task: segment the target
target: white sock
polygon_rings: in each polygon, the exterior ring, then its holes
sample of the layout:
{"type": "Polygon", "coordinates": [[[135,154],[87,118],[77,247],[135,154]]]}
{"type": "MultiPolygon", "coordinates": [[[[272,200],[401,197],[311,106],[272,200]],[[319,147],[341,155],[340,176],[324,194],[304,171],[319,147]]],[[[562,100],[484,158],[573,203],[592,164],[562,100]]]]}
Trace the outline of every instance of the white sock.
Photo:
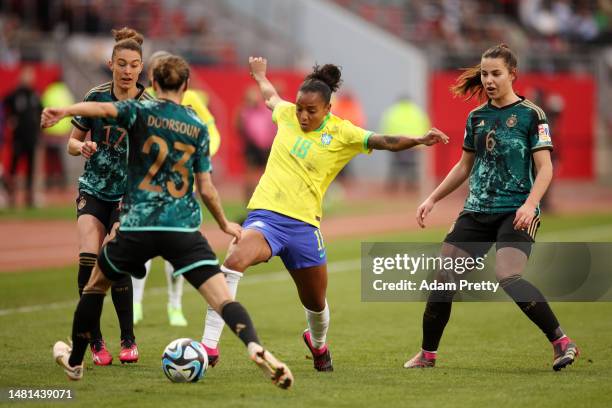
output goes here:
{"type": "MultiPolygon", "coordinates": [[[[202,341],[208,348],[217,348],[225,323],[221,316],[208,305],[205,321],[205,324],[202,341]]],[[[221,270],[224,274],[232,299],[236,298],[238,284],[243,275],[243,273],[229,269],[222,265],[221,270]]]]}
{"type": "Polygon", "coordinates": [[[175,278],[173,275],[174,269],[171,264],[167,261],[165,261],[165,272],[167,280],[168,292],[168,303],[171,307],[180,309],[182,306],[182,300],[184,281],[184,277],[181,275],[175,278]]]}
{"type": "Polygon", "coordinates": [[[146,281],[147,278],[151,269],[152,260],[150,260],[145,263],[146,272],[143,279],[137,279],[132,276],[133,292],[133,303],[142,303],[144,292],[146,281]]]}
{"type": "Polygon", "coordinates": [[[319,349],[325,345],[326,341],[326,336],[330,320],[330,313],[328,305],[326,300],[325,307],[321,312],[314,312],[304,308],[306,313],[306,317],[311,338],[312,346],[319,349]]]}

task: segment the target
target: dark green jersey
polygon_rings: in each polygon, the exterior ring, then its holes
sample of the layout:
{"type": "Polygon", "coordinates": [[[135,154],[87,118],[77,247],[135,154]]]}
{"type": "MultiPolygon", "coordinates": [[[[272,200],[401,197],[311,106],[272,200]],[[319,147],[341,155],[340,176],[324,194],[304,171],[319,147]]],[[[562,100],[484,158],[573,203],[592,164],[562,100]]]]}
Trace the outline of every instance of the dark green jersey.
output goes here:
{"type": "Polygon", "coordinates": [[[553,149],[548,125],[544,111],[527,99],[521,97],[521,100],[502,108],[494,107],[489,101],[469,113],[465,131],[463,149],[475,153],[475,161],[469,177],[469,194],[465,203],[465,210],[483,213],[498,213],[514,211],[523,205],[531,190],[534,180],[534,165],[532,154],[536,151],[543,149],[553,149]]]}
{"type": "MultiPolygon", "coordinates": [[[[79,189],[102,200],[109,201],[119,201],[125,192],[127,172],[127,144],[125,128],[118,125],[114,119],[108,118],[93,118],[76,116],[71,120],[74,126],[83,131],[90,131],[90,137],[97,145],[97,152],[90,159],[85,162],[84,172],[79,179],[79,189]]],[[[113,93],[113,82],[107,82],[92,89],[85,95],[84,102],[114,102],[118,100],[113,93]]],[[[152,100],[153,98],[147,93],[142,85],[137,84],[139,91],[135,100],[152,100]]]]}
{"type": "Polygon", "coordinates": [[[121,213],[120,226],[121,231],[194,231],[200,228],[201,218],[200,207],[193,195],[194,173],[211,172],[208,130],[191,108],[162,99],[138,102],[133,100],[122,101],[115,104],[118,110],[117,123],[127,129],[129,150],[127,185],[121,213]]]}

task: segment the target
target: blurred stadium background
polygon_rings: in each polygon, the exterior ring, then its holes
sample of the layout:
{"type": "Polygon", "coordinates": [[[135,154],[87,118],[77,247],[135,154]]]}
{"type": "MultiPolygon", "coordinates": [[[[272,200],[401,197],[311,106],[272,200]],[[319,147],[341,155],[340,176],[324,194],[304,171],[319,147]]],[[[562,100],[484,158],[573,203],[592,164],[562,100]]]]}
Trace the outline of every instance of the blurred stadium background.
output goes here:
{"type": "MultiPolygon", "coordinates": [[[[478,102],[453,99],[447,89],[461,68],[476,64],[484,49],[506,41],[519,55],[519,77],[515,87],[547,112],[555,145],[555,178],[546,203],[540,239],[546,241],[612,241],[612,0],[131,0],[0,0],[0,102],[12,93],[29,67],[35,69],[34,87],[45,103],[60,104],[80,100],[90,88],[111,79],[106,64],[112,49],[111,29],[129,26],[145,34],[145,61],[152,52],[163,49],[185,56],[193,66],[193,84],[215,117],[222,141],[218,154],[213,158],[214,176],[229,216],[237,221],[245,214],[244,187],[249,178],[238,124],[251,82],[245,65],[249,54],[269,57],[270,77],[286,99],[293,100],[300,81],[314,63],[332,62],[342,66],[344,82],[332,109],[367,129],[415,131],[431,123],[452,137],[451,145],[417,150],[398,159],[381,152],[357,158],[328,194],[322,228],[329,248],[333,346],[339,372],[329,380],[318,377],[304,358],[299,336],[304,316],[288,276],[277,261],[253,268],[238,296],[254,314],[264,341],[271,342],[292,367],[298,379],[290,406],[404,405],[407,400],[423,406],[453,405],[496,406],[609,406],[609,385],[611,381],[609,303],[555,305],[586,354],[569,375],[551,377],[548,347],[530,323],[506,304],[456,305],[449,336],[463,340],[445,342],[445,363],[433,373],[407,373],[401,369],[402,359],[418,348],[422,304],[376,304],[359,302],[359,241],[440,241],[459,211],[466,191],[458,191],[437,206],[427,231],[418,231],[413,215],[419,201],[459,158],[466,115],[478,102]],[[385,344],[385,350],[369,359],[373,345],[385,344]],[[506,336],[507,327],[517,328],[517,336],[506,336]],[[481,354],[472,352],[476,341],[481,354]]],[[[69,333],[76,294],[77,244],[74,201],[83,159],[65,154],[70,126],[31,136],[36,150],[34,198],[29,209],[25,191],[26,163],[18,163],[15,179],[9,178],[15,137],[4,109],[0,109],[0,315],[2,352],[0,386],[61,387],[65,379],[51,362],[49,351],[54,341],[69,333]],[[15,185],[14,206],[5,187],[15,185]]],[[[200,336],[204,308],[193,290],[186,289],[184,307],[190,326],[184,329],[168,328],[165,319],[165,284],[162,272],[150,276],[146,298],[145,324],[136,328],[143,360],[128,374],[116,365],[91,377],[78,386],[80,402],[90,405],[124,403],[126,394],[136,398],[139,406],[159,406],[160,401],[200,404],[203,393],[218,406],[265,406],[286,403],[278,393],[255,382],[237,341],[230,336],[223,342],[225,361],[199,387],[181,387],[181,397],[172,401],[176,388],[162,377],[158,359],[162,349],[172,338],[200,336]]],[[[222,259],[228,241],[207,216],[203,230],[222,259]]],[[[102,320],[111,346],[116,348],[116,318],[108,311],[102,320]]]]}
{"type": "MultiPolygon", "coordinates": [[[[34,88],[46,104],[62,104],[80,100],[90,88],[111,78],[106,64],[113,46],[110,29],[129,25],[145,34],[145,61],[153,51],[164,49],[185,56],[193,66],[192,84],[214,115],[222,140],[219,152],[214,158],[215,180],[234,218],[244,215],[243,185],[248,177],[238,123],[251,82],[245,67],[248,55],[267,55],[273,81],[286,99],[293,100],[300,81],[314,63],[332,62],[343,66],[344,84],[334,102],[334,111],[365,128],[377,131],[416,133],[431,123],[452,137],[452,144],[396,155],[381,152],[356,158],[327,194],[328,215],[388,213],[401,213],[402,223],[392,222],[391,228],[414,228],[411,212],[420,197],[427,194],[459,157],[466,115],[478,102],[453,99],[447,90],[460,68],[476,64],[482,51],[495,43],[506,42],[519,54],[519,78],[515,87],[546,110],[554,139],[555,180],[545,204],[547,212],[585,212],[609,209],[612,199],[612,71],[612,2],[608,0],[434,0],[337,0],[333,1],[279,0],[106,0],[1,0],[0,11],[0,101],[17,87],[26,66],[35,70],[34,88]],[[400,102],[407,103],[413,111],[402,110],[400,102]]],[[[12,133],[11,120],[2,109],[0,120],[0,150],[2,178],[0,185],[0,219],[5,225],[2,234],[6,238],[20,219],[63,219],[68,239],[75,240],[73,200],[76,196],[76,181],[83,168],[83,159],[68,156],[65,147],[70,125],[29,136],[35,145],[33,209],[26,209],[25,181],[27,162],[17,162],[15,177],[10,177],[13,147],[19,142],[12,133]],[[11,201],[8,191],[11,184],[15,191],[11,201]]],[[[448,211],[438,211],[442,224],[451,222],[463,197],[461,192],[454,195],[448,211]]],[[[147,84],[144,72],[140,82],[147,84]]]]}

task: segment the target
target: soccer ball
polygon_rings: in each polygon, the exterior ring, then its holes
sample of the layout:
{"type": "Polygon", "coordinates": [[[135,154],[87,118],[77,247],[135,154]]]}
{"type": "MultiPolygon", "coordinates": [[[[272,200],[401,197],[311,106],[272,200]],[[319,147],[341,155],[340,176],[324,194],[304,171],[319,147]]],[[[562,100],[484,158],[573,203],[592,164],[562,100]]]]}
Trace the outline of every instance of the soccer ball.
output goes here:
{"type": "Polygon", "coordinates": [[[182,383],[187,382],[196,382],[204,376],[208,366],[208,359],[207,354],[203,346],[198,342],[188,338],[180,338],[173,341],[165,347],[162,357],[162,368],[169,381],[182,383]]]}

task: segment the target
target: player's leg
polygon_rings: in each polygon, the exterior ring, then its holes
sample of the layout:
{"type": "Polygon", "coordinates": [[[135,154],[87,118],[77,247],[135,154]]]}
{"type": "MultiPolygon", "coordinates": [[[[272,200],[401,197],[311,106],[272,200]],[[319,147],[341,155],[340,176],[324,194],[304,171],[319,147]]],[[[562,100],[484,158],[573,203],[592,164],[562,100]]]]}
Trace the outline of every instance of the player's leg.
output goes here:
{"type": "Polygon", "coordinates": [[[199,291],[210,306],[243,342],[247,348],[250,357],[272,380],[275,384],[283,388],[290,387],[292,380],[292,375],[287,367],[261,346],[254,326],[249,315],[242,305],[234,300],[233,296],[227,285],[225,278],[222,274],[215,254],[204,237],[198,232],[189,233],[169,232],[164,236],[158,235],[162,241],[158,242],[159,247],[163,248],[162,256],[173,264],[175,276],[182,275],[195,288],[199,291]]]}
{"type": "MultiPolygon", "coordinates": [[[[126,274],[119,279],[113,282],[111,289],[112,300],[118,319],[120,327],[120,338],[121,348],[119,356],[119,360],[123,363],[134,363],[138,361],[138,349],[135,340],[133,310],[133,297],[132,276],[126,274]]],[[[113,222],[110,234],[106,237],[105,242],[111,241],[115,237],[119,224],[118,220],[119,212],[118,208],[114,211],[113,222]]]]}
{"type": "MultiPolygon", "coordinates": [[[[79,246],[79,255],[78,284],[79,296],[81,296],[84,288],[89,281],[92,275],[92,271],[96,262],[100,248],[104,241],[107,231],[106,224],[110,216],[111,210],[108,204],[84,192],[80,192],[79,196],[76,201],[77,205],[77,226],[79,246]]],[[[98,320],[96,327],[92,330],[90,347],[94,364],[103,366],[111,364],[113,357],[106,347],[100,329],[100,323],[98,320]]]]}
{"type": "Polygon", "coordinates": [[[327,282],[326,247],[320,230],[312,225],[300,221],[294,220],[295,225],[291,225],[291,238],[279,254],[285,266],[289,271],[296,285],[299,297],[304,308],[307,322],[307,328],[302,334],[303,340],[313,356],[314,368],[318,371],[333,371],[332,357],[327,342],[327,333],[330,321],[330,313],[326,298],[327,282]]]}
{"type": "Polygon", "coordinates": [[[222,274],[215,272],[213,268],[199,268],[184,273],[185,279],[197,289],[212,309],[221,316],[224,322],[243,343],[247,348],[248,355],[262,370],[266,376],[271,379],[274,384],[284,389],[289,388],[293,382],[293,376],[288,367],[268,351],[262,347],[255,328],[247,311],[240,303],[233,300],[231,293],[222,274]]]}
{"type": "MultiPolygon", "coordinates": [[[[223,273],[232,299],[235,299],[237,291],[238,284],[244,272],[248,267],[268,260],[272,255],[272,251],[266,239],[261,231],[253,229],[247,228],[243,230],[241,240],[237,243],[231,243],[228,251],[228,255],[224,263],[220,268],[223,273]]],[[[205,325],[203,333],[202,342],[209,356],[209,361],[212,366],[216,365],[219,358],[218,343],[220,339],[224,325],[223,319],[210,305],[207,310],[205,321],[205,325]]]]}
{"type": "Polygon", "coordinates": [[[553,369],[557,371],[571,364],[579,354],[577,346],[562,330],[556,316],[544,296],[533,284],[522,278],[531,251],[531,247],[540,221],[535,219],[531,229],[514,231],[512,223],[514,217],[512,213],[504,222],[500,228],[496,256],[496,277],[504,291],[510,296],[521,310],[546,336],[553,346],[553,369]]]}
{"type": "Polygon", "coordinates": [[[170,326],[183,327],[189,325],[182,311],[182,297],[183,293],[184,279],[182,275],[177,276],[173,276],[174,270],[171,264],[167,260],[164,263],[164,269],[167,281],[168,297],[168,302],[167,309],[169,322],[170,326]]]}
{"type": "MultiPolygon", "coordinates": [[[[435,290],[430,292],[425,308],[422,320],[422,337],[421,350],[412,358],[404,364],[404,368],[426,368],[435,366],[438,348],[446,326],[450,318],[455,291],[443,290],[435,290]]],[[[453,258],[462,257],[476,257],[487,252],[495,238],[495,230],[478,218],[477,214],[466,212],[462,212],[446,237],[442,246],[440,256],[453,258]]],[[[455,270],[440,270],[435,278],[441,282],[453,282],[456,276],[455,270]]]]}
{"type": "Polygon", "coordinates": [[[152,260],[148,260],[145,264],[146,274],[142,279],[137,279],[132,276],[133,298],[133,320],[135,325],[142,321],[143,317],[143,309],[142,304],[146,282],[150,272],[152,264],[152,260]]]}
{"type": "Polygon", "coordinates": [[[90,343],[93,331],[97,329],[101,315],[104,297],[111,285],[111,281],[103,274],[97,265],[93,271],[90,279],[83,291],[76,309],[73,320],[72,339],[72,346],[60,341],[56,342],[53,348],[53,355],[56,362],[63,368],[69,379],[74,380],[81,380],[83,373],[83,361],[87,346],[90,343]]]}

